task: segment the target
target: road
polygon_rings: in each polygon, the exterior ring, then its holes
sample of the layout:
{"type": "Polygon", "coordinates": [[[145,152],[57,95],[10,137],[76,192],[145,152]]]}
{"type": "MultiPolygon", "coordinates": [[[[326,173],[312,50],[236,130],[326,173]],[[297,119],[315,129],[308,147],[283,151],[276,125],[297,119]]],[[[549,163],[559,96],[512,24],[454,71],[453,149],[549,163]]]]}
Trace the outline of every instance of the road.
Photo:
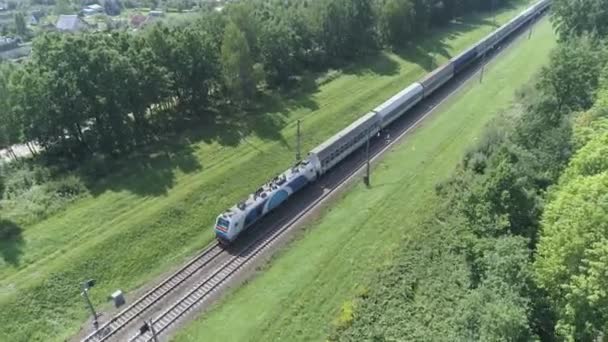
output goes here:
{"type": "MultiPolygon", "coordinates": [[[[31,152],[30,151],[26,145],[22,144],[23,145],[16,145],[12,146],[12,149],[15,154],[20,158],[25,158],[31,156],[31,152]]],[[[12,160],[12,158],[9,154],[9,153],[8,149],[0,149],[0,162],[7,162],[11,160],[12,160]]],[[[37,152],[41,149],[35,145],[36,150],[37,152]]]]}

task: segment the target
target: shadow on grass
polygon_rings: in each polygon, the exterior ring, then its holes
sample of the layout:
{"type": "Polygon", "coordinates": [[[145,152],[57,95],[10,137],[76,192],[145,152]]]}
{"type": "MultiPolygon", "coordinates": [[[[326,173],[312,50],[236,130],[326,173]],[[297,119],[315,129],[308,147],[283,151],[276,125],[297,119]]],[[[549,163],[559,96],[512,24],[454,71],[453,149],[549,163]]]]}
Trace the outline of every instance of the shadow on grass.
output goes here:
{"type": "Polygon", "coordinates": [[[184,173],[190,173],[202,170],[203,167],[194,155],[194,151],[191,146],[171,143],[155,151],[143,151],[132,153],[129,157],[122,160],[115,160],[109,161],[102,159],[93,161],[93,165],[81,172],[81,176],[92,195],[97,196],[109,190],[118,192],[126,190],[141,196],[155,196],[166,195],[168,190],[175,185],[175,174],[178,170],[184,173]]]}
{"type": "Polygon", "coordinates": [[[18,266],[21,255],[23,252],[22,250],[25,243],[22,234],[22,228],[10,220],[0,219],[0,254],[5,263],[14,266],[18,266]]]}
{"type": "MultiPolygon", "coordinates": [[[[439,28],[428,34],[426,39],[422,40],[408,42],[405,46],[395,48],[394,51],[398,56],[410,62],[418,65],[426,71],[430,72],[439,66],[435,56],[441,56],[447,59],[454,57],[449,51],[450,47],[448,42],[479,28],[481,26],[492,26],[497,28],[499,25],[494,24],[491,19],[481,18],[481,14],[477,13],[469,16],[454,19],[447,24],[439,28]]],[[[499,12],[511,10],[516,7],[514,3],[500,10],[499,12]]]]}
{"type": "Polygon", "coordinates": [[[357,75],[372,74],[384,76],[392,76],[398,74],[400,70],[399,64],[383,52],[379,52],[379,53],[364,57],[354,65],[345,69],[344,68],[344,73],[357,75]]]}
{"type": "MultiPolygon", "coordinates": [[[[279,97],[263,93],[259,101],[262,105],[247,112],[240,112],[223,115],[233,109],[227,107],[218,109],[214,112],[196,113],[188,113],[178,122],[174,122],[157,132],[154,141],[147,145],[138,148],[127,156],[116,159],[101,157],[86,162],[86,166],[79,169],[79,175],[93,196],[98,196],[108,191],[128,191],[141,196],[160,196],[167,195],[168,191],[175,186],[177,172],[187,174],[204,171],[203,161],[205,157],[196,152],[197,143],[203,142],[209,144],[214,143],[228,147],[234,147],[244,142],[252,145],[246,138],[254,135],[263,140],[277,141],[289,147],[280,130],[287,124],[285,114],[289,110],[279,97]]],[[[301,105],[311,106],[306,100],[301,105]]]]}

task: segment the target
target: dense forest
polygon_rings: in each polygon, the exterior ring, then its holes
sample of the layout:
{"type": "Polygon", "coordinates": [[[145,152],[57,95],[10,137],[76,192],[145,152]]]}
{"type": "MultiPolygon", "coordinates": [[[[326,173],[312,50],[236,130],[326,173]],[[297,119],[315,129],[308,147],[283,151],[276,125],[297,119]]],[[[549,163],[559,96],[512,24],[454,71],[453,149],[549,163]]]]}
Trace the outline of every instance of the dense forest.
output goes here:
{"type": "Polygon", "coordinates": [[[518,97],[517,104],[488,127],[484,139],[467,154],[451,179],[437,186],[436,192],[441,204],[416,235],[405,238],[392,265],[383,268],[374,280],[374,286],[356,299],[356,310],[349,320],[335,326],[331,340],[350,341],[372,340],[519,341],[527,340],[560,341],[601,341],[608,331],[608,204],[608,69],[606,65],[608,54],[605,43],[606,22],[601,13],[589,9],[607,7],[608,1],[583,1],[555,0],[552,19],[559,34],[560,43],[552,53],[550,63],[518,97]]]}

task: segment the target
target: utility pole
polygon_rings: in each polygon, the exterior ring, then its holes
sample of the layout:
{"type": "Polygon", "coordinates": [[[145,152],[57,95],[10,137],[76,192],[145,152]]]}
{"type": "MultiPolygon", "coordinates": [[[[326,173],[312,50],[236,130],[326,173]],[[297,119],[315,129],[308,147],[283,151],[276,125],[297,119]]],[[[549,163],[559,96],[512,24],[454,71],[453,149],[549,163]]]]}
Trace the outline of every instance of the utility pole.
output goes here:
{"type": "Polygon", "coordinates": [[[366,134],[366,174],[364,177],[364,182],[368,188],[369,186],[370,188],[370,151],[369,149],[370,147],[369,130],[366,134]]]}
{"type": "Polygon", "coordinates": [[[529,25],[530,25],[529,35],[528,36],[528,40],[530,40],[532,35],[532,32],[536,19],[535,17],[529,25]]]}
{"type": "Polygon", "coordinates": [[[156,332],[154,328],[152,320],[150,320],[148,324],[149,324],[150,330],[152,333],[153,340],[154,342],[158,342],[158,337],[156,332]]]}
{"type": "Polygon", "coordinates": [[[80,294],[84,297],[88,307],[90,310],[93,317],[93,325],[95,330],[99,329],[98,328],[98,319],[97,321],[98,316],[90,299],[88,295],[88,290],[95,285],[95,280],[91,279],[86,281],[81,284],[82,286],[83,292],[80,294]]]}
{"type": "Polygon", "coordinates": [[[296,162],[300,161],[301,159],[301,121],[299,120],[297,120],[297,139],[296,162]]]}

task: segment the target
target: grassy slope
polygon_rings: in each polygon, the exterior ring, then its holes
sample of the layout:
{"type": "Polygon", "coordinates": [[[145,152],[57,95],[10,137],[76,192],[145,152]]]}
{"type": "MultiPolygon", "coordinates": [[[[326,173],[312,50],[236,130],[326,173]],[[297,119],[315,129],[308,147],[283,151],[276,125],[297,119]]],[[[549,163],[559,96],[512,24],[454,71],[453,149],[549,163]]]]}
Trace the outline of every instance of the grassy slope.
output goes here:
{"type": "MultiPolygon", "coordinates": [[[[95,195],[77,202],[64,211],[32,226],[23,227],[23,240],[9,249],[19,262],[14,264],[0,263],[0,319],[3,323],[0,333],[0,340],[62,339],[73,333],[86,316],[78,291],[78,282],[89,277],[97,278],[99,284],[92,293],[94,303],[103,303],[107,295],[117,288],[128,290],[136,287],[200,249],[212,239],[211,223],[216,214],[262,183],[274,173],[286,168],[292,158],[293,149],[288,142],[294,141],[296,119],[304,118],[304,149],[310,148],[416,79],[439,63],[471,44],[492,30],[491,22],[480,17],[475,17],[436,34],[417,49],[411,49],[404,55],[383,54],[346,71],[335,79],[317,87],[313,87],[288,101],[283,99],[267,100],[269,110],[251,120],[252,134],[239,144],[229,129],[209,128],[216,136],[201,132],[203,141],[189,145],[186,141],[180,149],[162,153],[147,160],[145,165],[132,163],[124,172],[93,186],[95,195]]],[[[522,7],[501,12],[496,18],[500,24],[519,11],[522,7]]]]}
{"type": "Polygon", "coordinates": [[[517,48],[509,51],[490,67],[485,76],[483,86],[474,81],[463,89],[460,94],[442,105],[435,114],[394,150],[374,169],[374,186],[370,191],[360,184],[347,194],[296,242],[279,256],[266,271],[244,287],[236,291],[206,316],[200,318],[175,337],[176,341],[316,341],[323,340],[333,319],[337,317],[340,306],[366,287],[367,275],[381,263],[390,262],[391,252],[400,238],[415,229],[435,203],[434,185],[449,175],[469,145],[478,137],[486,123],[499,109],[507,107],[518,89],[548,60],[548,52],[554,44],[554,36],[546,18],[536,30],[531,41],[522,40],[517,48]]]}

